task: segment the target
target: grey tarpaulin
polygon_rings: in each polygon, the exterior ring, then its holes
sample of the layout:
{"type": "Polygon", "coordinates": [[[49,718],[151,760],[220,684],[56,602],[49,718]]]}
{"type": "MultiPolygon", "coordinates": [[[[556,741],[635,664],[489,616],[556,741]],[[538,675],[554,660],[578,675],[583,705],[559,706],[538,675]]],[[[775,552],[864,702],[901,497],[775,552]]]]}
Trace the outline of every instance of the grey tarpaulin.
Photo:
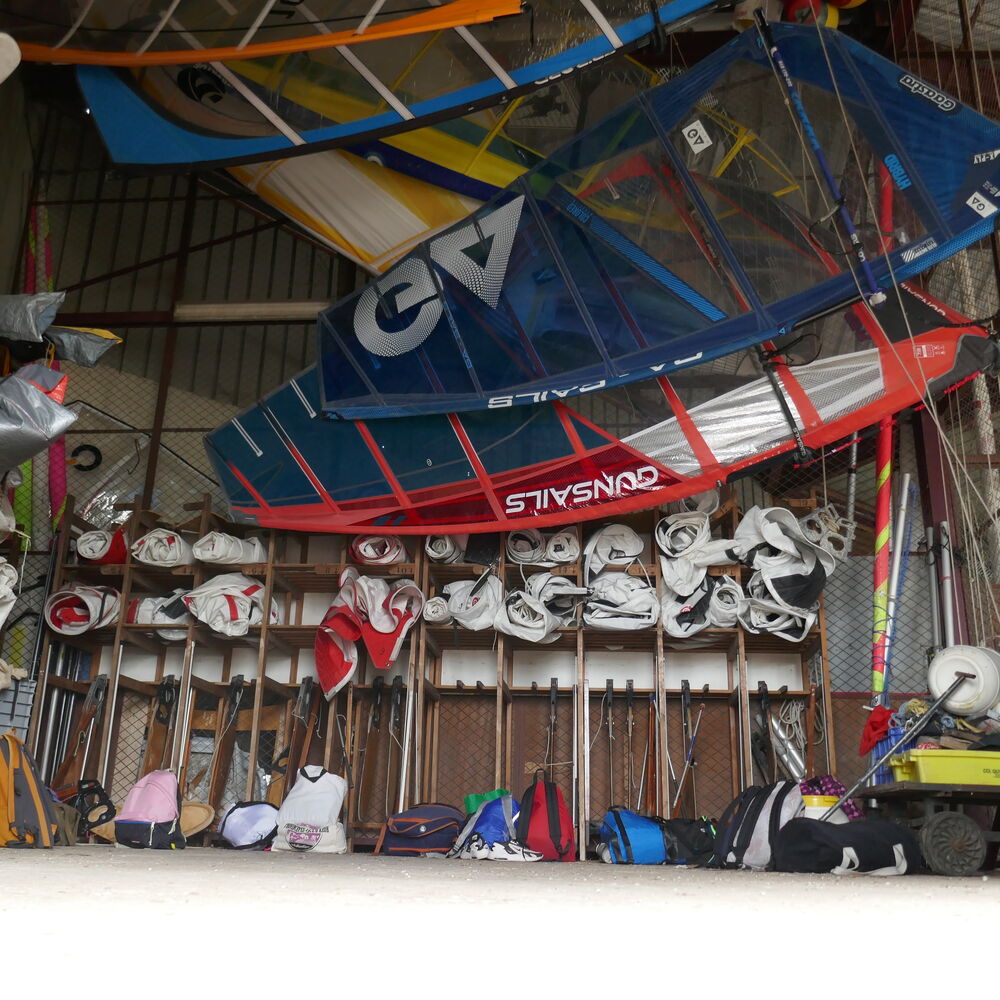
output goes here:
{"type": "Polygon", "coordinates": [[[40,452],[65,432],[77,418],[75,413],[52,400],[35,383],[31,372],[40,366],[25,366],[16,373],[0,381],[0,472],[16,467],[40,452]]]}
{"type": "Polygon", "coordinates": [[[43,334],[53,322],[57,312],[65,297],[65,291],[33,294],[0,295],[0,336],[14,340],[41,342],[43,334]]]}
{"type": "Polygon", "coordinates": [[[87,367],[94,367],[106,351],[121,343],[121,339],[107,331],[82,328],[51,326],[45,332],[44,339],[53,345],[57,358],[87,367]]]}

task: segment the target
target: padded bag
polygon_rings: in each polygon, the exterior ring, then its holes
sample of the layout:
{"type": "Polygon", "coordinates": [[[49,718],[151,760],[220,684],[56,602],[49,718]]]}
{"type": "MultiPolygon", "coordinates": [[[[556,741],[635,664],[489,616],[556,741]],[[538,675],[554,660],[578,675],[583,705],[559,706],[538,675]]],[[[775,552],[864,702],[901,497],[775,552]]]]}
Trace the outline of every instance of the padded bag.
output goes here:
{"type": "Polygon", "coordinates": [[[263,850],[270,846],[277,833],[277,819],[279,811],[277,807],[265,801],[248,801],[235,803],[225,813],[218,828],[218,833],[225,847],[246,850],[263,850]]]}
{"type": "Polygon", "coordinates": [[[464,816],[456,807],[440,803],[424,803],[389,817],[382,826],[374,853],[405,857],[417,857],[432,854],[446,854],[454,845],[464,816]]]}
{"type": "Polygon", "coordinates": [[[667,846],[667,864],[707,865],[714,856],[715,829],[711,822],[703,817],[697,820],[678,818],[667,820],[657,817],[653,817],[662,829],[662,835],[667,846]]]}
{"type": "Polygon", "coordinates": [[[774,840],[779,830],[789,822],[804,812],[804,804],[798,784],[791,781],[782,781],[766,786],[751,786],[728,806],[719,824],[715,848],[713,866],[750,868],[756,870],[765,870],[771,865],[774,840]]]}
{"type": "Polygon", "coordinates": [[[132,848],[146,848],[162,850],[182,849],[187,845],[180,823],[181,799],[176,775],[166,770],[152,771],[135,783],[127,795],[122,808],[115,819],[115,840],[120,845],[132,848]]]}
{"type": "Polygon", "coordinates": [[[845,824],[837,824],[803,817],[790,821],[778,834],[774,844],[775,867],[778,871],[803,873],[862,874],[880,876],[915,873],[921,866],[922,857],[916,835],[908,828],[887,820],[875,819],[856,820],[845,824]]]}
{"type": "Polygon", "coordinates": [[[538,770],[535,774],[535,780],[522,797],[517,829],[517,839],[524,847],[542,853],[543,860],[560,861],[575,861],[575,838],[572,818],[567,808],[561,791],[557,785],[544,779],[544,771],[538,770]]]}
{"type": "Polygon", "coordinates": [[[34,760],[12,731],[0,736],[0,847],[29,848],[49,848],[54,847],[57,825],[51,798],[40,778],[34,760]]]}
{"type": "Polygon", "coordinates": [[[607,813],[599,831],[601,841],[608,846],[608,858],[615,864],[706,864],[714,854],[714,830],[706,820],[666,819],[659,817],[644,817],[629,810],[614,808],[607,813]]]}
{"type": "Polygon", "coordinates": [[[649,865],[664,864],[668,859],[668,845],[661,826],[655,819],[639,815],[627,809],[613,808],[605,816],[599,830],[600,839],[608,848],[609,857],[613,863],[649,865]]]}

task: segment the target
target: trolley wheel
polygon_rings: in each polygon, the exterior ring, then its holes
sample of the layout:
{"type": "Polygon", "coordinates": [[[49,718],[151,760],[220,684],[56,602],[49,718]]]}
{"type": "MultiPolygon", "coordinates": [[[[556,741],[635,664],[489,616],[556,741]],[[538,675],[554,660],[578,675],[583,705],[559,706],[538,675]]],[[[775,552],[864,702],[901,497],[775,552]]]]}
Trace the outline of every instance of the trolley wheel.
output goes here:
{"type": "Polygon", "coordinates": [[[945,811],[933,814],[923,825],[920,832],[921,849],[926,863],[931,870],[940,875],[958,877],[974,875],[984,864],[986,853],[986,843],[980,828],[970,817],[958,812],[945,811]]]}

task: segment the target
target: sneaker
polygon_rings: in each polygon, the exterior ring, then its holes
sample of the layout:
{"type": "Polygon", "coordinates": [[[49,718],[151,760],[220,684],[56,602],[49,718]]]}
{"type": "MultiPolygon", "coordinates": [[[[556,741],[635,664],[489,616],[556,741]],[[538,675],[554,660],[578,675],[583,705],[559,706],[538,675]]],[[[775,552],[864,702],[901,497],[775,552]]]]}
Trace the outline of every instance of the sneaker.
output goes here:
{"type": "Polygon", "coordinates": [[[488,859],[491,855],[491,850],[479,833],[473,833],[468,838],[458,854],[459,858],[465,860],[483,860],[488,859]]]}
{"type": "Polygon", "coordinates": [[[543,855],[539,852],[528,849],[515,840],[505,842],[495,842],[489,852],[488,858],[492,860],[518,861],[525,862],[535,862],[543,860],[543,855]]]}

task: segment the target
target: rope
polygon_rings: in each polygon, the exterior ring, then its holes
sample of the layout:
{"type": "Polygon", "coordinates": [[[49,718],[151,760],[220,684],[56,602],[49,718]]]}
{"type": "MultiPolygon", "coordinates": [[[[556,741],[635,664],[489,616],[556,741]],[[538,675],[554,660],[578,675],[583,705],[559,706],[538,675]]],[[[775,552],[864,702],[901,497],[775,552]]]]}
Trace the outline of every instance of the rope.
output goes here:
{"type": "MultiPolygon", "coordinates": [[[[961,509],[964,525],[973,524],[969,509],[969,492],[978,500],[993,526],[1000,525],[997,512],[990,508],[944,430],[934,401],[930,396],[926,377],[920,386],[904,363],[902,367],[907,379],[925,403],[926,411],[938,434],[941,447],[943,480],[943,463],[947,461],[956,499],[961,509]]],[[[832,65],[823,32],[817,23],[816,30],[830,77],[832,90],[840,110],[854,160],[863,176],[860,157],[854,137],[854,133],[832,65]]],[[[892,289],[901,305],[901,310],[912,349],[915,339],[909,317],[903,304],[901,288],[890,257],[886,254],[885,259],[890,276],[892,289]]],[[[986,566],[978,533],[972,529],[966,536],[973,561],[985,570],[986,566]]],[[[874,322],[885,332],[877,314],[864,302],[864,294],[853,268],[851,273],[860,298],[859,306],[867,309],[874,322]]],[[[1000,620],[1000,607],[991,587],[977,587],[979,600],[984,593],[992,605],[995,620],[1000,620]]],[[[868,183],[862,183],[861,187],[872,216],[878,217],[868,183]]],[[[896,353],[900,361],[904,361],[898,344],[890,343],[890,349],[896,353]]],[[[989,580],[989,573],[984,571],[984,579],[989,580]]],[[[957,604],[958,595],[956,590],[953,597],[957,604]]]]}

